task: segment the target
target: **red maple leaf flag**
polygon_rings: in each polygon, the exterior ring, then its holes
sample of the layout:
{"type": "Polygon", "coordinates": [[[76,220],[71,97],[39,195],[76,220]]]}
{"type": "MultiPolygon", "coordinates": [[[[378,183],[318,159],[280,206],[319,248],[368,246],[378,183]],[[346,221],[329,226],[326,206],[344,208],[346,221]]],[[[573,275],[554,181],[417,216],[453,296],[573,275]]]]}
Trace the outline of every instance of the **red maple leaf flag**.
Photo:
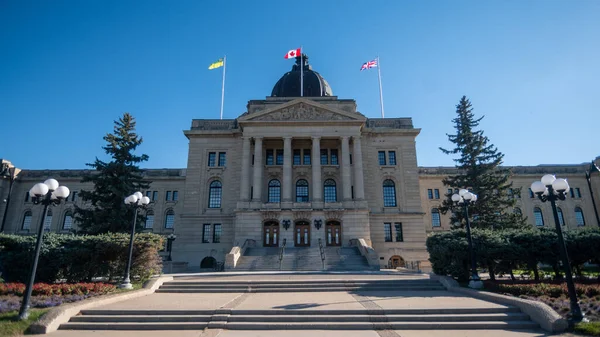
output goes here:
{"type": "Polygon", "coordinates": [[[283,57],[286,59],[294,58],[300,56],[301,52],[301,48],[296,49],[292,50],[291,50],[287,52],[287,54],[283,57]]]}

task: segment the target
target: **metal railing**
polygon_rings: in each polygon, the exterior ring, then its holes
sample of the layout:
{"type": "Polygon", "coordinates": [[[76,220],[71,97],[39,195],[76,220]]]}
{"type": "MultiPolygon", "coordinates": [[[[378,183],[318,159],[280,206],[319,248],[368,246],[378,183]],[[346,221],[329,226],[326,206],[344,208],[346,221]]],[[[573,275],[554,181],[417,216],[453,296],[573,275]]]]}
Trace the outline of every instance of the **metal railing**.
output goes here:
{"type": "Polygon", "coordinates": [[[285,238],[284,238],[281,246],[279,252],[279,270],[281,270],[282,266],[282,260],[285,252],[286,240],[285,238]]]}
{"type": "Polygon", "coordinates": [[[318,243],[319,241],[319,246],[320,252],[322,263],[322,269],[325,270],[325,254],[324,247],[323,247],[321,238],[319,238],[318,243]]]}

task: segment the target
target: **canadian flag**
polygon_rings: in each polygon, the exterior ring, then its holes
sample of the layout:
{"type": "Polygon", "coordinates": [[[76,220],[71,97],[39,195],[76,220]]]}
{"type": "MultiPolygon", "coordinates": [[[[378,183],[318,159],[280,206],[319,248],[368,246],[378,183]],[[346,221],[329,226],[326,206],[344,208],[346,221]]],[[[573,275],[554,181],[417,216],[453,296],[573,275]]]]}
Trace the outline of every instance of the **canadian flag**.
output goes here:
{"type": "Polygon", "coordinates": [[[297,48],[299,49],[296,49],[288,51],[284,58],[287,59],[294,58],[300,56],[301,52],[301,48],[297,48]]]}

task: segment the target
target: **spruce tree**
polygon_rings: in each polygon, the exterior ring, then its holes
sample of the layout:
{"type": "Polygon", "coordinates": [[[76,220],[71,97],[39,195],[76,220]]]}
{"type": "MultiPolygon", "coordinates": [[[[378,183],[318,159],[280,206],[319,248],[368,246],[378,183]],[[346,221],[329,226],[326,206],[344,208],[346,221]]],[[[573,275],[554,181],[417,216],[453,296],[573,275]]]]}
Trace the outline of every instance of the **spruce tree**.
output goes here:
{"type": "MultiPolygon", "coordinates": [[[[444,185],[453,190],[466,188],[470,190],[478,196],[477,202],[469,206],[471,225],[475,227],[492,229],[509,228],[518,228],[526,226],[526,219],[521,215],[513,212],[516,201],[511,194],[512,184],[510,180],[511,170],[502,166],[504,154],[495,147],[484,134],[482,130],[476,130],[483,117],[475,119],[470,101],[464,95],[456,107],[457,117],[452,120],[457,134],[447,134],[449,141],[456,145],[450,150],[439,147],[442,153],[459,156],[454,159],[458,173],[443,179],[444,185]]],[[[455,206],[451,199],[451,194],[447,196],[439,210],[443,213],[452,212],[451,219],[452,226],[462,228],[466,224],[462,207],[455,206]]],[[[515,194],[520,193],[519,189],[513,189],[515,194]]]]}
{"type": "MultiPolygon", "coordinates": [[[[139,156],[133,153],[144,140],[135,133],[135,118],[128,113],[124,113],[118,121],[114,121],[114,131],[103,137],[108,145],[102,147],[112,160],[106,163],[96,157],[95,161],[85,165],[94,168],[94,172],[83,176],[82,183],[93,182],[93,191],[79,191],[84,206],[75,208],[75,219],[82,233],[94,234],[110,232],[130,232],[133,218],[133,211],[131,207],[127,207],[124,203],[125,198],[135,192],[149,188],[150,181],[144,179],[138,164],[148,160],[146,153],[139,156]]],[[[143,215],[139,214],[137,224],[138,228],[145,219],[143,215]]]]}

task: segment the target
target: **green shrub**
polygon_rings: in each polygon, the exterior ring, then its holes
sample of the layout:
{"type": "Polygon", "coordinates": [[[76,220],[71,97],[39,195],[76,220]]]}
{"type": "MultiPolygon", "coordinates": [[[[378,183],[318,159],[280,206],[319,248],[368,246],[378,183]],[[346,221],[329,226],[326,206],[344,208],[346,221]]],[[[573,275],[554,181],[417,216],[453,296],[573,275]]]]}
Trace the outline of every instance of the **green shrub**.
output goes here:
{"type": "Polygon", "coordinates": [[[594,336],[600,336],[600,322],[580,322],[575,325],[575,331],[581,333],[585,335],[594,336]]]}
{"type": "MultiPolygon", "coordinates": [[[[89,282],[98,277],[106,277],[109,281],[123,276],[128,254],[129,234],[121,233],[112,233],[97,235],[80,235],[45,233],[36,275],[36,282],[54,283],[58,280],[65,280],[72,283],[81,282],[89,282]]],[[[32,263],[36,237],[32,236],[24,236],[0,234],[0,270],[7,282],[26,282],[32,263]]],[[[147,233],[135,235],[131,273],[132,277],[145,281],[154,274],[160,273],[162,266],[162,261],[157,252],[163,247],[163,236],[147,233]]]]}

